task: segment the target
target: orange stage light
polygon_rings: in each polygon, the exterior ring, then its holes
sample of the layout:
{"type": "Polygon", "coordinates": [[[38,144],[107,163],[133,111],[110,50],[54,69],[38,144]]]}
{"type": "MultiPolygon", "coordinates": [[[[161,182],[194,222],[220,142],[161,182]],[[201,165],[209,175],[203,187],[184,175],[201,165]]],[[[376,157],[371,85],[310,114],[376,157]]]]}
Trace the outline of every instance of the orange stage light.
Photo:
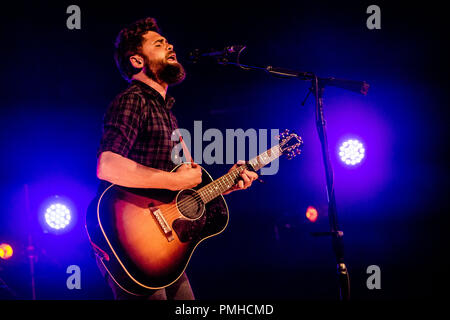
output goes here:
{"type": "Polygon", "coordinates": [[[318,213],[317,209],[312,206],[310,206],[307,208],[306,215],[307,219],[311,221],[311,222],[315,222],[316,221],[318,217],[318,213]]]}
{"type": "Polygon", "coordinates": [[[6,259],[4,260],[11,258],[13,254],[13,250],[11,246],[9,244],[3,243],[1,244],[0,245],[0,259],[6,259]]]}

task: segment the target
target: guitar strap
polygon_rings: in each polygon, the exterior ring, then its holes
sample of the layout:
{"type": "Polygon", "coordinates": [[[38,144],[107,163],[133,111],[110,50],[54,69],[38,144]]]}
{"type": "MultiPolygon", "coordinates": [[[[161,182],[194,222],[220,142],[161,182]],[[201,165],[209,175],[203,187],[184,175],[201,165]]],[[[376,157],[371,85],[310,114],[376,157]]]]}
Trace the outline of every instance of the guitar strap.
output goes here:
{"type": "Polygon", "coordinates": [[[189,162],[193,163],[194,161],[189,150],[186,145],[183,138],[178,129],[175,129],[177,135],[178,135],[180,142],[182,145],[183,150],[183,154],[187,162],[189,162]]]}

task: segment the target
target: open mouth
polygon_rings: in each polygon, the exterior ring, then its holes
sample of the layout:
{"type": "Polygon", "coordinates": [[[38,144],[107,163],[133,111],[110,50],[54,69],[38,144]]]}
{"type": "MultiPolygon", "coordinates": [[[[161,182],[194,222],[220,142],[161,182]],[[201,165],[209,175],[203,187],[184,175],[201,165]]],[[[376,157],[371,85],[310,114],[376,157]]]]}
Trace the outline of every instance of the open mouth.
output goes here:
{"type": "Polygon", "coordinates": [[[176,61],[176,55],[175,54],[170,56],[167,58],[167,60],[172,61],[176,61]]]}

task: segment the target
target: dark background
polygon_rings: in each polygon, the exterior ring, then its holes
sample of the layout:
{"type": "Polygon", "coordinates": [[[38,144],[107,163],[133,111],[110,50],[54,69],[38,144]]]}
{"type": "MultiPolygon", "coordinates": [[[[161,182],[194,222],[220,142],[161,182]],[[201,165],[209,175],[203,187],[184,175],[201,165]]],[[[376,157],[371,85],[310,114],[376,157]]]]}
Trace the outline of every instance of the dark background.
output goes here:
{"type": "MultiPolygon", "coordinates": [[[[291,161],[282,160],[277,175],[263,177],[265,184],[256,183],[248,190],[227,196],[231,221],[224,233],[203,243],[196,251],[187,270],[197,299],[233,299],[336,300],[338,295],[334,258],[329,238],[313,238],[309,232],[328,230],[325,181],[319,142],[314,122],[314,104],[311,96],[304,107],[300,105],[309,88],[308,82],[275,78],[263,73],[243,71],[231,66],[191,65],[183,60],[193,48],[219,48],[234,44],[245,44],[247,48],[240,61],[245,64],[270,65],[314,72],[319,75],[367,81],[371,86],[367,97],[331,87],[325,90],[325,108],[331,157],[335,171],[335,183],[339,222],[344,233],[345,255],[351,278],[353,300],[395,300],[431,298],[436,289],[434,283],[446,279],[437,272],[445,269],[442,261],[445,230],[444,214],[448,212],[448,168],[446,159],[448,106],[444,45],[448,38],[443,6],[431,3],[393,2],[305,1],[188,3],[141,1],[96,4],[78,1],[32,4],[16,1],[1,13],[1,75],[0,126],[1,134],[0,241],[13,245],[15,255],[7,261],[0,260],[0,276],[16,296],[3,287],[0,291],[1,299],[30,299],[30,280],[26,255],[27,235],[31,233],[39,254],[36,269],[37,299],[108,299],[113,298],[95,265],[83,226],[85,210],[96,190],[96,150],[100,139],[102,117],[109,103],[127,84],[120,76],[113,59],[113,43],[120,29],[133,21],[148,16],[156,17],[165,37],[172,43],[188,74],[184,83],[168,90],[177,100],[173,110],[182,128],[192,129],[194,120],[203,120],[203,131],[210,128],[296,129],[306,140],[303,155],[291,161]],[[76,223],[68,233],[57,235],[45,232],[38,220],[46,200],[56,195],[69,199],[76,216],[76,223]],[[344,167],[337,157],[338,144],[347,136],[358,136],[366,145],[367,157],[356,169],[344,167]],[[82,290],[68,290],[66,268],[74,263],[82,269],[82,290]],[[375,3],[381,7],[381,30],[368,30],[366,7],[375,3]],[[81,7],[81,30],[68,30],[66,8],[73,3],[81,7]],[[367,290],[368,265],[378,265],[381,269],[381,290],[367,290]],[[319,220],[313,224],[305,218],[305,209],[311,205],[319,209],[319,220]],[[25,185],[29,191],[30,209],[28,215],[25,203],[25,185]]],[[[227,171],[230,165],[205,166],[215,178],[227,171]]]]}

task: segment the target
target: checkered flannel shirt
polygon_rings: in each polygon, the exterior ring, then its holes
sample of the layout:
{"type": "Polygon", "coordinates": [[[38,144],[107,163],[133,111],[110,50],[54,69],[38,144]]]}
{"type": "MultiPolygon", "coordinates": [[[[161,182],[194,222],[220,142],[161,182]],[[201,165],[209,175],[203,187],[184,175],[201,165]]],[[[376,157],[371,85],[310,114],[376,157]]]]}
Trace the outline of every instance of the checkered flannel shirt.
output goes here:
{"type": "Polygon", "coordinates": [[[174,146],[180,142],[171,140],[171,135],[177,127],[177,121],[171,110],[175,101],[173,97],[167,95],[165,100],[157,91],[141,81],[133,80],[128,88],[117,96],[110,105],[104,117],[103,133],[97,154],[97,158],[103,151],[111,151],[146,166],[162,170],[169,171],[176,167],[171,158],[171,153],[174,146]]]}

